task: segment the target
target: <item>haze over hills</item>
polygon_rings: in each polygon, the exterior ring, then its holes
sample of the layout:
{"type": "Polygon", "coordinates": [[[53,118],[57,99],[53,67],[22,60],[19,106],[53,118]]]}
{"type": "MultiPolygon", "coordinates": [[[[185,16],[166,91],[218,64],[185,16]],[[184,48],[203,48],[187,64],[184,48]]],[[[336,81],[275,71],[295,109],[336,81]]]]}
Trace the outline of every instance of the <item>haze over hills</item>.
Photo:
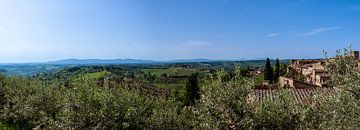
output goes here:
{"type": "MultiPolygon", "coordinates": [[[[226,66],[230,67],[235,65],[246,66],[261,65],[265,62],[263,58],[253,59],[203,59],[200,58],[196,59],[187,59],[165,60],[153,60],[131,59],[68,59],[53,61],[42,62],[24,63],[0,63],[0,73],[4,73],[4,74],[12,76],[27,76],[35,74],[42,72],[48,72],[65,68],[73,67],[77,66],[110,65],[143,65],[147,66],[167,64],[187,64],[198,65],[221,66],[225,67],[226,66]]],[[[281,60],[281,62],[287,63],[289,60],[281,60]]]]}
{"type": "Polygon", "coordinates": [[[149,64],[168,63],[181,63],[200,62],[209,62],[228,61],[243,61],[247,59],[231,59],[227,60],[221,59],[207,59],[203,58],[189,59],[183,59],[165,60],[150,60],[136,59],[132,59],[128,58],[126,59],[66,59],[62,60],[54,61],[43,62],[43,64],[57,64],[61,65],[62,64],[66,65],[71,64],[83,65],[96,64],[149,64]]]}
{"type": "Polygon", "coordinates": [[[54,61],[42,62],[45,64],[81,64],[85,65],[88,64],[140,64],[155,63],[155,61],[149,60],[131,59],[63,59],[65,60],[60,60],[54,61]]]}
{"type": "Polygon", "coordinates": [[[154,60],[134,59],[129,58],[123,59],[84,59],[70,58],[72,59],[67,59],[51,61],[39,62],[35,62],[15,63],[0,63],[0,65],[4,65],[21,64],[41,64],[60,65],[90,65],[95,64],[93,65],[106,64],[152,64],[171,63],[187,63],[206,62],[217,62],[234,61],[238,61],[257,60],[263,60],[266,58],[247,59],[243,58],[235,59],[209,59],[203,58],[187,59],[183,59],[163,60],[154,60]]]}

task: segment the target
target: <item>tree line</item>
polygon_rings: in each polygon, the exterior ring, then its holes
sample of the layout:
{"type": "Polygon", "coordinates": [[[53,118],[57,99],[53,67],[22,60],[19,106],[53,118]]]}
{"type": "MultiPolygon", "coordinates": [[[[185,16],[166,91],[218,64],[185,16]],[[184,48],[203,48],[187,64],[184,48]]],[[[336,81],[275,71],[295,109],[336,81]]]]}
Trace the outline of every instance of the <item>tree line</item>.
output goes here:
{"type": "Polygon", "coordinates": [[[264,72],[264,80],[269,81],[269,83],[274,83],[278,82],[279,77],[284,74],[285,65],[283,65],[282,69],[279,61],[279,59],[276,59],[276,62],[274,67],[271,66],[271,63],[269,58],[266,59],[266,60],[264,72]]]}

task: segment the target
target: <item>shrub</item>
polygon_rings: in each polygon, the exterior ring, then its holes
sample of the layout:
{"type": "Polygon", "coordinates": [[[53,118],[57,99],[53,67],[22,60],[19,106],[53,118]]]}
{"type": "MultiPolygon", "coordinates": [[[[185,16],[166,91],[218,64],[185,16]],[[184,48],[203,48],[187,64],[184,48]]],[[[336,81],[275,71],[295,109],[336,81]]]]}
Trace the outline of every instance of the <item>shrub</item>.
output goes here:
{"type": "Polygon", "coordinates": [[[236,78],[231,81],[227,82],[222,82],[222,76],[227,74],[223,71],[219,71],[216,78],[211,81],[213,81],[210,85],[206,85],[202,87],[202,93],[201,98],[197,106],[198,107],[193,108],[195,114],[199,121],[198,127],[204,129],[236,128],[236,127],[240,128],[245,127],[250,109],[251,109],[247,103],[247,98],[251,88],[254,83],[248,80],[237,73],[236,78]]]}

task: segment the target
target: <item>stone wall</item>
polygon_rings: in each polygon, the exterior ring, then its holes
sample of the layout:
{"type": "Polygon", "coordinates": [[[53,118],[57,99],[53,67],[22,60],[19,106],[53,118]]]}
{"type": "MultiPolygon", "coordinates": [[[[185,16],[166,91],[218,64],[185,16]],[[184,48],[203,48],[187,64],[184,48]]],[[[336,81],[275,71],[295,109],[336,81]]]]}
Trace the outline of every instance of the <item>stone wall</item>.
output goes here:
{"type": "Polygon", "coordinates": [[[295,88],[294,84],[294,80],[290,78],[282,77],[283,76],[279,77],[279,83],[281,87],[291,88],[295,88]]]}
{"type": "Polygon", "coordinates": [[[318,87],[318,86],[307,83],[306,83],[299,81],[294,80],[294,84],[295,88],[300,89],[311,88],[318,87]]]}
{"type": "Polygon", "coordinates": [[[313,84],[306,83],[296,80],[289,78],[284,77],[280,77],[279,80],[280,86],[286,88],[299,88],[297,89],[309,88],[318,87],[315,85],[311,85],[313,84]]]}

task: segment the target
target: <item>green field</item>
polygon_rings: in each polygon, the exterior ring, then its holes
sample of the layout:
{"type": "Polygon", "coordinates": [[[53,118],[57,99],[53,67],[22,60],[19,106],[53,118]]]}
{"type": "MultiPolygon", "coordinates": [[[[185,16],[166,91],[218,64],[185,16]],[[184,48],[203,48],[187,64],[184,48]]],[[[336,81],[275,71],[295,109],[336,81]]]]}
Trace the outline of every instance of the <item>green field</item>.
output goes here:
{"type": "Polygon", "coordinates": [[[83,75],[82,75],[79,77],[77,78],[92,79],[99,79],[100,78],[108,75],[111,74],[110,72],[106,71],[100,71],[102,72],[87,73],[83,75]]]}
{"type": "Polygon", "coordinates": [[[197,71],[194,70],[196,69],[192,69],[177,67],[171,67],[169,68],[164,68],[148,69],[141,69],[141,71],[142,71],[146,74],[150,72],[152,74],[159,76],[163,74],[167,74],[169,76],[188,76],[197,71]]]}

